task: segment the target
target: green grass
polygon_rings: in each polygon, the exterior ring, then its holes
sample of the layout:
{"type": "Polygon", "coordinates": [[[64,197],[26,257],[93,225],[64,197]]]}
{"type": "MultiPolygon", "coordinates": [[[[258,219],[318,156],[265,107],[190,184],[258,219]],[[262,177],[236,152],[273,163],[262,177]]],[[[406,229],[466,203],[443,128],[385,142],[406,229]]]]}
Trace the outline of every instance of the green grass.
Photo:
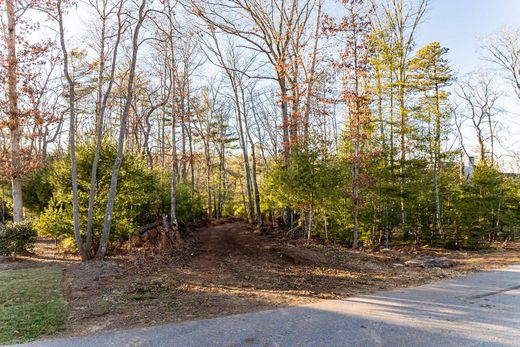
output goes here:
{"type": "Polygon", "coordinates": [[[63,297],[61,284],[62,278],[62,271],[57,267],[42,267],[38,268],[0,271],[0,344],[23,342],[35,339],[43,335],[50,335],[60,330],[64,320],[66,308],[66,303],[63,297]]]}

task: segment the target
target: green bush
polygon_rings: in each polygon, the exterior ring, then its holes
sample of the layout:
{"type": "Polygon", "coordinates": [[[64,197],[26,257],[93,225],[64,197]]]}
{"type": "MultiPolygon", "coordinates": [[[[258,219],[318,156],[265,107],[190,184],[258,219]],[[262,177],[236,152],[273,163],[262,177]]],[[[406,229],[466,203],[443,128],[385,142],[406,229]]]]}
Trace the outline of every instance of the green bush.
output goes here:
{"type": "Polygon", "coordinates": [[[73,221],[70,217],[67,210],[61,206],[57,206],[53,198],[48,203],[48,205],[40,215],[39,219],[35,222],[34,226],[39,236],[58,238],[67,237],[73,229],[73,221]]]}
{"type": "Polygon", "coordinates": [[[24,177],[22,188],[24,206],[36,214],[41,213],[47,206],[50,199],[52,198],[53,188],[50,181],[52,166],[52,161],[49,161],[24,177]]]}
{"type": "MultiPolygon", "coordinates": [[[[182,224],[186,224],[202,218],[204,214],[204,208],[201,195],[196,190],[192,193],[190,185],[180,181],[177,185],[177,202],[176,211],[178,223],[182,224]]],[[[164,196],[168,199],[165,205],[167,209],[165,213],[169,214],[171,207],[171,191],[169,188],[168,193],[164,196]]]]}
{"type": "MultiPolygon", "coordinates": [[[[137,227],[157,220],[163,214],[169,214],[171,190],[167,178],[162,186],[159,173],[150,169],[140,155],[125,152],[119,175],[116,198],[114,206],[110,236],[111,240],[127,240],[137,227]]],[[[31,212],[40,215],[34,226],[40,236],[59,238],[63,240],[73,239],[73,223],[71,181],[71,165],[69,156],[61,155],[54,158],[25,179],[24,199],[31,202],[28,206],[31,212]]],[[[108,142],[102,145],[98,166],[93,221],[94,244],[99,239],[103,226],[113,164],[117,153],[117,147],[114,143],[108,142]]],[[[95,148],[94,143],[84,143],[77,146],[78,197],[80,210],[80,229],[82,233],[86,232],[91,171],[95,148]]],[[[202,200],[197,191],[192,193],[190,185],[179,182],[177,189],[177,215],[179,223],[184,224],[201,218],[203,214],[202,200]]]]}
{"type": "MultiPolygon", "coordinates": [[[[268,211],[276,209],[280,210],[290,206],[294,212],[294,225],[304,226],[306,217],[310,212],[312,205],[313,217],[312,236],[329,237],[333,235],[335,239],[347,240],[348,221],[349,213],[351,209],[347,207],[348,201],[342,187],[346,186],[346,175],[349,171],[342,162],[330,156],[321,155],[315,147],[310,149],[294,148],[287,165],[281,161],[273,163],[271,172],[262,188],[262,197],[268,211]],[[327,223],[327,231],[325,232],[325,223],[327,223]]],[[[284,226],[289,228],[289,224],[284,226]]]]}
{"type": "Polygon", "coordinates": [[[22,221],[24,222],[10,223],[0,227],[0,254],[5,255],[10,255],[16,253],[20,253],[32,249],[36,241],[37,234],[31,223],[28,221],[22,221]]]}
{"type": "MultiPolygon", "coordinates": [[[[136,227],[156,220],[162,212],[162,197],[165,193],[161,187],[159,178],[156,172],[150,170],[140,156],[130,153],[125,153],[119,174],[116,198],[114,208],[110,236],[112,240],[126,240],[136,227]]],[[[73,236],[73,225],[71,175],[71,167],[70,156],[57,156],[39,170],[31,175],[26,181],[26,185],[31,185],[30,189],[25,189],[27,193],[31,191],[42,192],[30,207],[35,212],[42,211],[35,227],[42,236],[65,238],[73,236]]],[[[98,164],[93,223],[94,241],[98,239],[102,231],[113,166],[117,152],[117,144],[110,142],[105,142],[101,148],[99,164],[98,164]]],[[[91,170],[95,151],[94,143],[84,143],[77,146],[77,152],[78,197],[80,210],[80,229],[83,233],[86,229],[88,210],[91,170]]]]}

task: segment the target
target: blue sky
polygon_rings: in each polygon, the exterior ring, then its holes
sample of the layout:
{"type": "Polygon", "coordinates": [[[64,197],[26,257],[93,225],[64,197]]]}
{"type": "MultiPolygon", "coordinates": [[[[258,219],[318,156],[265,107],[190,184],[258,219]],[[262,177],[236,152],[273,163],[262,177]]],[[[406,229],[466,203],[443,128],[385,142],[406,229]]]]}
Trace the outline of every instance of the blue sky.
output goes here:
{"type": "Polygon", "coordinates": [[[487,62],[481,61],[482,51],[478,49],[484,41],[504,27],[520,27],[520,0],[431,0],[430,7],[425,20],[418,33],[417,40],[418,47],[433,41],[439,41],[441,45],[450,48],[449,59],[455,70],[461,73],[466,73],[478,68],[489,66],[487,62]]]}
{"type": "MultiPolygon", "coordinates": [[[[416,41],[418,48],[432,41],[438,41],[443,46],[449,48],[448,58],[453,69],[461,77],[469,73],[487,70],[498,73],[495,78],[497,88],[504,92],[500,105],[502,110],[498,117],[503,124],[503,128],[498,135],[503,140],[497,151],[499,155],[507,155],[510,150],[520,150],[520,102],[514,95],[513,89],[502,77],[493,64],[483,59],[486,51],[481,46],[504,28],[513,28],[520,29],[520,0],[431,0],[430,7],[422,24],[417,34],[416,41]]],[[[465,127],[464,132],[466,143],[472,146],[475,142],[474,131],[469,127],[465,127]]],[[[505,156],[501,158],[506,165],[505,170],[519,170],[518,164],[505,156]]]]}

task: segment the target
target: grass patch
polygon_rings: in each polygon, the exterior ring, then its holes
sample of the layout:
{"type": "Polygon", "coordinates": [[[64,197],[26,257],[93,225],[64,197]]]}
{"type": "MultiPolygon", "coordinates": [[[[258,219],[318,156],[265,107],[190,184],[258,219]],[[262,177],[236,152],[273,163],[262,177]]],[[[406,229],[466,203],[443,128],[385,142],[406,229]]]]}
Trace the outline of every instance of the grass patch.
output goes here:
{"type": "Polygon", "coordinates": [[[36,268],[0,271],[0,344],[23,342],[35,339],[43,335],[50,335],[60,330],[64,320],[66,308],[66,303],[63,297],[61,288],[62,272],[58,267],[41,267],[36,268]]]}

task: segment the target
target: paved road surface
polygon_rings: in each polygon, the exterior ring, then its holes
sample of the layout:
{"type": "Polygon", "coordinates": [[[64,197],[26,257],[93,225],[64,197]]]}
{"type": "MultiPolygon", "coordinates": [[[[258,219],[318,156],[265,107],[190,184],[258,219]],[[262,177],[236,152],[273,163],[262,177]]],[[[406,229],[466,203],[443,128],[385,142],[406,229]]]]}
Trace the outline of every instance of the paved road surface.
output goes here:
{"type": "Polygon", "coordinates": [[[520,346],[520,265],[500,270],[482,273],[472,276],[409,289],[379,293],[374,295],[355,297],[342,301],[328,301],[306,306],[280,309],[177,324],[164,325],[141,329],[108,332],[100,335],[72,338],[39,341],[26,346],[71,346],[75,347],[98,346],[311,346],[514,346],[520,346]]]}

